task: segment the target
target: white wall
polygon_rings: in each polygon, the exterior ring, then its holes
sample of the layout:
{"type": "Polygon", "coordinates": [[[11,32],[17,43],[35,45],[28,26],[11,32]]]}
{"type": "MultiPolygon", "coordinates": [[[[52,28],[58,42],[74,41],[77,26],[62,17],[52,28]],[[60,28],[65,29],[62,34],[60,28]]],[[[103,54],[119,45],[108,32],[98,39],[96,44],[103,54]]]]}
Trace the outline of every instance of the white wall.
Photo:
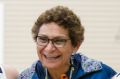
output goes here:
{"type": "Polygon", "coordinates": [[[3,10],[4,12],[3,8],[4,10],[3,2],[0,1],[0,64],[4,63],[3,62],[3,10]]]}
{"type": "Polygon", "coordinates": [[[57,5],[63,5],[67,6],[80,16],[82,23],[85,27],[86,31],[85,32],[85,40],[81,47],[79,51],[80,51],[84,54],[92,58],[102,61],[107,64],[114,68],[115,70],[120,71],[120,23],[120,0],[68,0],[20,0],[5,0],[5,34],[4,38],[5,44],[4,48],[5,56],[5,63],[8,64],[12,65],[16,67],[21,70],[25,68],[30,65],[33,61],[37,59],[35,45],[32,39],[30,30],[33,24],[41,12],[42,12],[47,9],[57,5]]]}

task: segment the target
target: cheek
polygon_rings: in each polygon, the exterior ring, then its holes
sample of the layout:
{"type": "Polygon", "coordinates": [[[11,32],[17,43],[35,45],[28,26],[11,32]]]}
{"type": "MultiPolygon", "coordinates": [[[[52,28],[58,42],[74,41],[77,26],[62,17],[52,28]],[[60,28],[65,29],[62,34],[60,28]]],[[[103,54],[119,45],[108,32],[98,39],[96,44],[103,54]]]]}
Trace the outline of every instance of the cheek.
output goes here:
{"type": "Polygon", "coordinates": [[[37,53],[39,58],[41,59],[43,49],[45,48],[38,46],[37,47],[37,53]]]}
{"type": "Polygon", "coordinates": [[[65,50],[61,51],[63,53],[64,59],[69,59],[71,56],[73,52],[73,50],[69,49],[63,49],[65,50]]]}
{"type": "Polygon", "coordinates": [[[44,47],[37,46],[37,53],[42,53],[42,52],[44,49],[44,47]]]}
{"type": "Polygon", "coordinates": [[[69,47],[71,48],[67,48],[63,51],[67,54],[65,55],[71,55],[73,52],[73,48],[69,47]]]}

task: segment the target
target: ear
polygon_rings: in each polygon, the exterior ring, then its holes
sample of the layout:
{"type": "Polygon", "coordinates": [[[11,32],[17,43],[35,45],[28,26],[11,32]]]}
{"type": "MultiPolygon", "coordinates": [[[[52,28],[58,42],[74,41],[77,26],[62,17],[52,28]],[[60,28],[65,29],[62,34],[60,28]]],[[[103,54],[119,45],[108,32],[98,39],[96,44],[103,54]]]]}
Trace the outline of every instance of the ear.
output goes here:
{"type": "Polygon", "coordinates": [[[80,48],[81,44],[79,41],[76,47],[77,47],[78,50],[80,48]]]}
{"type": "Polygon", "coordinates": [[[79,41],[76,47],[74,47],[73,53],[76,53],[80,47],[80,46],[81,45],[79,41]]]}

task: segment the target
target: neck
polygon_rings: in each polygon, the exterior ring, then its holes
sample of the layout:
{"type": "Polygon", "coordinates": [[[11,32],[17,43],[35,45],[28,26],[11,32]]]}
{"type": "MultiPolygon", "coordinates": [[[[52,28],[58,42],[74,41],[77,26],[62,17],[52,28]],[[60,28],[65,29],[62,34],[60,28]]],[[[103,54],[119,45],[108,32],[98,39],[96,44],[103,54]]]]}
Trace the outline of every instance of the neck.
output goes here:
{"type": "Polygon", "coordinates": [[[71,65],[65,65],[67,66],[63,66],[55,69],[48,69],[49,73],[52,78],[53,79],[60,79],[62,74],[65,74],[68,70],[70,66],[71,65]]]}

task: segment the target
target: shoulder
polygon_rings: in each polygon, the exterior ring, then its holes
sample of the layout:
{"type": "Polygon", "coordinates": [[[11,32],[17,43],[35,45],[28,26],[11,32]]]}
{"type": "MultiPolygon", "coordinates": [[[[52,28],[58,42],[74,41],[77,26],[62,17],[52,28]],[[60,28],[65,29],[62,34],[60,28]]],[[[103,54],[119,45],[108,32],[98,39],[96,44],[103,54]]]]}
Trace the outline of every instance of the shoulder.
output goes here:
{"type": "Polygon", "coordinates": [[[102,65],[102,71],[105,72],[108,77],[111,78],[116,74],[116,71],[109,66],[103,63],[101,63],[102,65]]]}
{"type": "Polygon", "coordinates": [[[90,76],[94,79],[94,78],[99,77],[99,79],[106,79],[104,78],[108,79],[106,78],[112,78],[116,73],[112,68],[105,64],[97,60],[89,58],[81,54],[76,54],[75,56],[75,60],[76,59],[79,64],[80,62],[80,67],[81,65],[80,69],[81,71],[81,67],[82,68],[84,75],[85,73],[87,77],[89,73],[90,74],[92,74],[88,76],[90,76]]]}
{"type": "Polygon", "coordinates": [[[109,66],[101,62],[101,69],[95,72],[94,71],[92,77],[96,78],[95,77],[97,78],[95,79],[111,79],[114,75],[115,77],[116,71],[109,66]]]}
{"type": "Polygon", "coordinates": [[[32,77],[36,74],[35,69],[37,62],[34,62],[32,65],[23,71],[22,71],[18,77],[18,79],[32,79],[32,77]]]}

